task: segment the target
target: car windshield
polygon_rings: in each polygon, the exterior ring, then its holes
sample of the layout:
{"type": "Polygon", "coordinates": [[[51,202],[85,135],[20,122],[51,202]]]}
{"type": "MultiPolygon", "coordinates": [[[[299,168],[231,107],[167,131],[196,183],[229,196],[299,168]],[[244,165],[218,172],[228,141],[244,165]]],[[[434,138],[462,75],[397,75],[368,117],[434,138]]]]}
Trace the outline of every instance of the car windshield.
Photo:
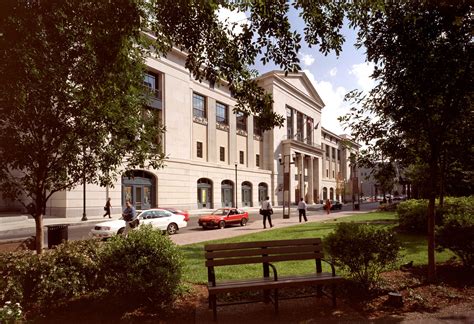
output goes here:
{"type": "Polygon", "coordinates": [[[215,211],[212,214],[212,215],[225,216],[227,215],[229,210],[225,209],[219,209],[215,211]]]}

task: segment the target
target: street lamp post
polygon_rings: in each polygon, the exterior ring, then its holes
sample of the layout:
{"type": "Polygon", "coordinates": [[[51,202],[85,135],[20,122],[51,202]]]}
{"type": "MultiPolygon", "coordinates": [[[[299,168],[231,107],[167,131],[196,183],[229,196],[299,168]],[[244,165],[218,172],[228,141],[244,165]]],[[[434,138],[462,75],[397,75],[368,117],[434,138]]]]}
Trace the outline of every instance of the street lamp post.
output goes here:
{"type": "Polygon", "coordinates": [[[289,160],[290,156],[289,154],[287,155],[283,155],[283,160],[281,155],[280,153],[278,158],[280,166],[281,165],[283,165],[283,218],[285,219],[289,219],[290,217],[290,213],[289,198],[287,202],[287,199],[286,199],[289,192],[289,178],[290,174],[289,169],[287,173],[286,171],[286,159],[288,156],[288,169],[291,164],[295,164],[295,154],[291,155],[293,160],[294,161],[289,160]]]}
{"type": "Polygon", "coordinates": [[[86,213],[86,177],[85,170],[86,172],[85,160],[85,156],[86,150],[84,145],[83,150],[83,191],[83,213],[81,221],[87,221],[88,219],[86,213]]]}
{"type": "Polygon", "coordinates": [[[237,197],[237,162],[234,163],[235,167],[235,208],[238,208],[237,197]]]}

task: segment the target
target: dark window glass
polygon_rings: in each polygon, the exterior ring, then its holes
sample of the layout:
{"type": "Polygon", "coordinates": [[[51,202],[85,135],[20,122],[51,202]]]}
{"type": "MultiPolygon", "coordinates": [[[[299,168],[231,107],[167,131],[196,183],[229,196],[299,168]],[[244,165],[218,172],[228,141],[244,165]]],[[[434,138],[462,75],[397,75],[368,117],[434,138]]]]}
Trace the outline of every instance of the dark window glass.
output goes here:
{"type": "Polygon", "coordinates": [[[309,117],[307,117],[307,121],[306,126],[307,130],[306,131],[306,143],[310,145],[312,145],[312,140],[313,130],[313,119],[309,117]]]}
{"type": "Polygon", "coordinates": [[[294,132],[293,127],[293,109],[289,107],[287,107],[286,110],[287,128],[287,139],[293,139],[294,132]]]}
{"type": "Polygon", "coordinates": [[[244,153],[245,152],[241,151],[239,153],[240,164],[244,164],[244,153]]]}
{"type": "Polygon", "coordinates": [[[259,167],[260,167],[260,155],[258,154],[256,154],[256,166],[259,167]]]}
{"type": "Polygon", "coordinates": [[[228,122],[228,106],[218,102],[216,104],[216,121],[219,123],[226,124],[227,126],[228,122]]]}
{"type": "Polygon", "coordinates": [[[302,113],[298,112],[297,113],[297,128],[296,139],[299,141],[303,141],[303,136],[304,120],[304,116],[302,113]]]}
{"type": "Polygon", "coordinates": [[[225,149],[224,147],[220,147],[220,161],[225,161],[225,149]]]}
{"type": "Polygon", "coordinates": [[[336,150],[333,146],[332,148],[332,157],[333,161],[336,157],[335,154],[336,156],[336,150]]]}
{"type": "Polygon", "coordinates": [[[237,125],[237,129],[244,130],[242,131],[247,131],[247,118],[244,114],[239,112],[236,116],[237,125]]]}
{"type": "Polygon", "coordinates": [[[206,108],[205,97],[195,93],[193,95],[193,116],[197,117],[206,118],[207,118],[206,108]]]}
{"type": "Polygon", "coordinates": [[[326,157],[329,158],[330,154],[330,149],[329,145],[326,145],[326,157]]]}
{"type": "Polygon", "coordinates": [[[338,149],[337,152],[337,158],[340,162],[341,158],[341,150],[338,149]]]}
{"type": "Polygon", "coordinates": [[[201,142],[197,142],[197,157],[202,158],[203,156],[203,143],[201,142]]]}

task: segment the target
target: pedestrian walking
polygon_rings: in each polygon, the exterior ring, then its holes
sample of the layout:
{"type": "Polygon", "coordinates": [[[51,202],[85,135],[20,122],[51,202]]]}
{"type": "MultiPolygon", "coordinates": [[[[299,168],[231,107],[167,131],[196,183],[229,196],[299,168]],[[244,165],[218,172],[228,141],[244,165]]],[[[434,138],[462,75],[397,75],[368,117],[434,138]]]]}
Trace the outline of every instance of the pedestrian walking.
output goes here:
{"type": "Polygon", "coordinates": [[[111,197],[107,198],[106,203],[104,207],[105,213],[103,216],[104,217],[109,216],[109,218],[113,218],[111,216],[111,198],[109,198],[111,197]]]}
{"type": "Polygon", "coordinates": [[[127,236],[129,231],[136,227],[137,226],[136,221],[136,211],[131,202],[127,200],[126,204],[126,208],[123,211],[122,215],[125,222],[126,223],[124,232],[124,236],[127,236]]]}
{"type": "Polygon", "coordinates": [[[264,201],[263,201],[261,206],[260,213],[263,217],[263,224],[264,230],[266,227],[266,223],[267,219],[270,226],[271,227],[273,227],[272,222],[271,216],[273,213],[272,205],[271,204],[268,195],[264,201]]]}
{"type": "Polygon", "coordinates": [[[326,210],[328,215],[329,213],[330,215],[330,212],[332,205],[330,200],[328,199],[327,199],[324,207],[326,210]]]}
{"type": "Polygon", "coordinates": [[[300,224],[302,221],[302,217],[303,217],[305,222],[307,222],[306,212],[307,206],[307,205],[303,198],[301,198],[299,202],[297,207],[299,214],[299,220],[300,224]]]}

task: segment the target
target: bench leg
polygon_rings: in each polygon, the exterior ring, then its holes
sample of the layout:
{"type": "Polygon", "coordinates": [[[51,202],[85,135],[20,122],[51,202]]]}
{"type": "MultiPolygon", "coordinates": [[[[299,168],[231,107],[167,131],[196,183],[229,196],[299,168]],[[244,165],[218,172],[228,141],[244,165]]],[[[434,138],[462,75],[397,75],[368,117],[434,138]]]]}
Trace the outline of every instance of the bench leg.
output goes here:
{"type": "Polygon", "coordinates": [[[217,321],[217,300],[216,295],[210,295],[209,297],[210,307],[212,304],[213,316],[213,320],[216,321],[217,321]]]}
{"type": "Polygon", "coordinates": [[[317,297],[320,298],[323,296],[322,290],[322,286],[321,285],[317,285],[317,297]]]}
{"type": "Polygon", "coordinates": [[[270,297],[271,291],[269,290],[265,290],[263,291],[264,299],[264,303],[268,304],[271,301],[270,297]]]}
{"type": "Polygon", "coordinates": [[[332,301],[333,307],[336,307],[336,285],[334,284],[332,284],[332,301]]]}
{"type": "Polygon", "coordinates": [[[274,292],[274,300],[275,312],[278,316],[279,312],[279,302],[278,289],[275,289],[274,292]]]}

